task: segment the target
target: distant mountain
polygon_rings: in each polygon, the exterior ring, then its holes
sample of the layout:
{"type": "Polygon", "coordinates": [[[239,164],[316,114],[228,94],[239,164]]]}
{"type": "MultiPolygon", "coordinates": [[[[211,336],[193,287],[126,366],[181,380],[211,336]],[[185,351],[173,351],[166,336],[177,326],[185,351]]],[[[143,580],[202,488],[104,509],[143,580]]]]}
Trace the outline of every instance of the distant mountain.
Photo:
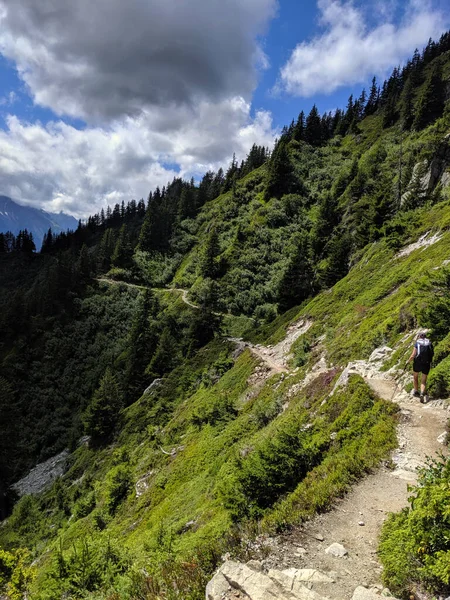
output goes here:
{"type": "Polygon", "coordinates": [[[73,217],[62,212],[58,213],[50,213],[43,210],[18,204],[8,197],[4,196],[0,196],[0,232],[5,232],[10,231],[16,235],[21,230],[26,229],[32,232],[37,251],[39,251],[41,247],[44,234],[51,228],[54,233],[58,233],[62,231],[77,229],[78,221],[73,217]]]}

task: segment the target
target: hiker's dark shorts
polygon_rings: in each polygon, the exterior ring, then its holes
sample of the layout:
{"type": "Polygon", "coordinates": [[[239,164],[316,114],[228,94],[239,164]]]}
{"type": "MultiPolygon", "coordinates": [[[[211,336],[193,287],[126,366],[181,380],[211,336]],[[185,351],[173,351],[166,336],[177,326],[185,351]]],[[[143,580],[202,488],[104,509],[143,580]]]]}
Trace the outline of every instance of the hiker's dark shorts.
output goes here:
{"type": "Polygon", "coordinates": [[[415,359],[413,362],[413,371],[417,373],[421,373],[427,375],[429,374],[431,367],[431,363],[426,363],[415,359]]]}

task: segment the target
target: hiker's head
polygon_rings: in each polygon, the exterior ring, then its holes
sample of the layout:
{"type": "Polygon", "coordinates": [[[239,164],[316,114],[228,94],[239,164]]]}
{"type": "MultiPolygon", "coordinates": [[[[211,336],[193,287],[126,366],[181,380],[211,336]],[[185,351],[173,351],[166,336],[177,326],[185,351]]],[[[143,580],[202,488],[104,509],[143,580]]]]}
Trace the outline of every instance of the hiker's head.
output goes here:
{"type": "Polygon", "coordinates": [[[418,334],[418,338],[421,339],[427,338],[426,337],[426,333],[422,332],[418,334]]]}

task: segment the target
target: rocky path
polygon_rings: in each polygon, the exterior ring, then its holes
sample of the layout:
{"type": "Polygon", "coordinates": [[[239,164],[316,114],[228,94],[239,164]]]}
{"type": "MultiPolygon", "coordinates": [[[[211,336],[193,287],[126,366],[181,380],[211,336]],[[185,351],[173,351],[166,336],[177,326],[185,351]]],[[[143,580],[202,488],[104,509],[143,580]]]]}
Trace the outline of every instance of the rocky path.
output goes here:
{"type": "Polygon", "coordinates": [[[377,559],[378,536],[389,512],[396,512],[408,504],[408,485],[417,482],[417,468],[424,465],[427,458],[449,450],[444,446],[446,425],[449,415],[445,402],[435,401],[423,405],[404,391],[394,380],[395,371],[383,372],[381,368],[385,354],[377,350],[368,361],[354,361],[344,371],[338,385],[345,385],[349,374],[358,372],[381,398],[399,403],[400,411],[398,430],[399,447],[392,453],[391,464],[383,466],[358,484],[327,513],[318,516],[287,534],[267,539],[258,540],[260,560],[243,565],[229,561],[224,564],[207,588],[207,600],[239,599],[244,600],[267,600],[277,598],[283,600],[320,600],[324,598],[344,600],[376,600],[389,592],[383,589],[381,581],[382,568],[377,559]]]}
{"type": "MultiPolygon", "coordinates": [[[[288,331],[286,338],[278,344],[273,346],[267,347],[246,342],[239,338],[226,338],[238,345],[241,344],[244,348],[248,348],[254,355],[262,361],[267,368],[265,371],[265,378],[275,373],[288,373],[288,361],[290,357],[290,349],[294,341],[300,336],[308,330],[312,323],[309,321],[301,321],[291,326],[288,331]]],[[[97,278],[97,281],[113,285],[124,285],[139,289],[149,289],[155,291],[181,294],[182,301],[191,308],[199,310],[199,306],[189,300],[188,296],[189,290],[178,288],[150,288],[141,285],[120,281],[113,280],[106,278],[97,278]]],[[[226,313],[213,313],[220,316],[226,316],[226,313]]]]}

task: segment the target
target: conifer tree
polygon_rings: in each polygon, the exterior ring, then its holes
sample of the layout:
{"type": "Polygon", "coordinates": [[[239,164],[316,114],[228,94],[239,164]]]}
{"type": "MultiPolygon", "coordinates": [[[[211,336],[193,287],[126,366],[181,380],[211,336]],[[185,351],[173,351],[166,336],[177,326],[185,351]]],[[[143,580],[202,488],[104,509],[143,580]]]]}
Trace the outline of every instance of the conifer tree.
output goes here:
{"type": "Polygon", "coordinates": [[[373,77],[368,99],[364,109],[364,115],[369,116],[375,113],[378,107],[379,92],[377,84],[376,77],[373,77]]]}
{"type": "Polygon", "coordinates": [[[209,233],[200,261],[200,273],[203,278],[216,278],[219,269],[217,259],[220,253],[219,237],[215,226],[213,226],[209,233]]]}
{"type": "Polygon", "coordinates": [[[44,234],[41,250],[41,253],[47,253],[51,251],[52,250],[53,242],[53,234],[51,228],[49,228],[46,234],[44,234]]]}
{"type": "Polygon", "coordinates": [[[92,273],[92,263],[88,248],[84,243],[80,251],[77,263],[77,269],[79,276],[82,281],[86,281],[91,277],[92,273]]]}
{"type": "Polygon", "coordinates": [[[111,257],[111,263],[116,267],[127,269],[131,268],[133,264],[132,258],[133,254],[133,250],[131,245],[127,228],[125,222],[121,227],[117,241],[115,245],[114,251],[111,257]]]}
{"type": "Polygon", "coordinates": [[[314,104],[311,110],[306,119],[305,130],[305,141],[311,145],[316,146],[320,146],[322,143],[322,134],[321,119],[316,105],[314,104]]]}
{"type": "Polygon", "coordinates": [[[328,263],[323,275],[323,283],[329,287],[333,285],[347,274],[349,270],[349,259],[352,246],[352,241],[349,234],[336,234],[331,239],[327,249],[328,257],[328,263]]]}
{"type": "Polygon", "coordinates": [[[155,318],[158,312],[158,301],[151,290],[146,289],[138,307],[137,312],[132,324],[129,339],[129,351],[128,355],[125,375],[127,391],[126,403],[129,404],[139,398],[148,382],[148,377],[145,373],[146,368],[150,362],[155,352],[158,340],[157,324],[155,318]]]}
{"type": "Polygon", "coordinates": [[[265,194],[267,200],[273,197],[280,198],[284,195],[291,192],[294,184],[294,172],[289,155],[286,141],[282,139],[276,144],[268,165],[267,184],[265,194]]]}
{"type": "Polygon", "coordinates": [[[296,235],[292,243],[293,248],[286,267],[281,279],[279,287],[280,309],[285,310],[300,303],[304,300],[311,294],[314,287],[314,273],[312,268],[311,253],[308,234],[305,231],[296,235]]]}
{"type": "Polygon", "coordinates": [[[305,118],[304,111],[301,111],[298,117],[298,119],[295,125],[293,133],[293,139],[297,141],[302,141],[304,140],[305,130],[305,118]]]}
{"type": "Polygon", "coordinates": [[[86,433],[92,437],[94,441],[101,441],[106,439],[112,434],[118,420],[120,412],[123,406],[123,401],[118,382],[116,378],[108,366],[106,371],[83,416],[83,421],[85,425],[86,433]]]}
{"type": "Polygon", "coordinates": [[[416,104],[416,109],[413,127],[416,131],[422,129],[442,115],[445,101],[445,93],[444,86],[442,82],[442,69],[438,60],[432,66],[431,70],[422,88],[416,104]]]}
{"type": "Polygon", "coordinates": [[[409,130],[413,124],[414,116],[414,102],[413,98],[414,90],[413,82],[411,77],[408,77],[403,89],[401,96],[400,107],[400,114],[401,128],[404,130],[409,130]]]}
{"type": "Polygon", "coordinates": [[[159,377],[171,371],[178,363],[179,349],[176,341],[168,326],[163,329],[163,330],[154,355],[146,371],[147,374],[151,377],[159,377]]]}

